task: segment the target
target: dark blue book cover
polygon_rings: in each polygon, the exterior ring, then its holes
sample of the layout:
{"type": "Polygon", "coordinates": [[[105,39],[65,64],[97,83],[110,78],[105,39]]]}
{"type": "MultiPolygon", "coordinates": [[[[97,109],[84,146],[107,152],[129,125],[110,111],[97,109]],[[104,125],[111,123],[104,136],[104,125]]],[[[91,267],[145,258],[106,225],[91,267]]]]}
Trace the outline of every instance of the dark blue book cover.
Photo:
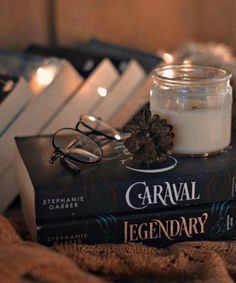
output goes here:
{"type": "Polygon", "coordinates": [[[95,69],[104,58],[109,58],[114,65],[118,70],[121,74],[125,69],[131,59],[123,59],[125,60],[110,57],[104,54],[102,55],[91,52],[85,48],[80,48],[80,46],[73,48],[64,48],[66,47],[54,48],[55,49],[35,45],[31,45],[26,51],[28,53],[44,56],[55,56],[59,58],[64,58],[68,60],[84,78],[87,78],[95,69]]]}
{"type": "Polygon", "coordinates": [[[93,38],[88,41],[80,45],[79,46],[80,50],[85,50],[90,53],[107,57],[111,59],[122,60],[126,60],[133,59],[137,60],[147,73],[151,72],[161,61],[162,63],[162,58],[152,53],[127,47],[98,39],[97,38],[93,38]]]}
{"type": "Polygon", "coordinates": [[[104,146],[104,157],[102,161],[96,164],[83,166],[81,163],[81,173],[74,175],[58,161],[52,165],[48,163],[53,150],[50,136],[16,138],[16,143],[25,169],[21,175],[27,174],[31,183],[30,194],[30,201],[35,210],[37,224],[72,218],[80,218],[102,214],[115,214],[145,212],[153,210],[165,210],[171,207],[183,207],[191,205],[204,204],[215,202],[235,199],[236,189],[235,183],[236,171],[236,136],[234,135],[232,141],[232,147],[220,154],[206,158],[182,158],[173,156],[163,163],[154,164],[149,167],[134,163],[131,159],[127,150],[122,143],[112,143],[104,146]]]}
{"type": "Polygon", "coordinates": [[[217,203],[174,210],[173,209],[163,212],[156,212],[154,211],[146,213],[131,214],[118,216],[112,215],[102,215],[89,219],[79,220],[75,220],[64,222],[55,223],[51,225],[42,225],[37,227],[37,240],[41,243],[46,245],[79,243],[80,244],[115,243],[136,243],[141,242],[145,244],[161,247],[167,246],[182,241],[209,241],[229,240],[236,237],[236,202],[228,201],[217,203]]]}
{"type": "Polygon", "coordinates": [[[47,58],[42,56],[38,56],[30,54],[26,54],[22,52],[11,51],[9,50],[0,49],[0,73],[4,75],[12,76],[17,77],[23,76],[26,80],[30,80],[32,73],[33,72],[44,63],[57,63],[57,65],[59,60],[55,59],[57,58],[47,58]]]}

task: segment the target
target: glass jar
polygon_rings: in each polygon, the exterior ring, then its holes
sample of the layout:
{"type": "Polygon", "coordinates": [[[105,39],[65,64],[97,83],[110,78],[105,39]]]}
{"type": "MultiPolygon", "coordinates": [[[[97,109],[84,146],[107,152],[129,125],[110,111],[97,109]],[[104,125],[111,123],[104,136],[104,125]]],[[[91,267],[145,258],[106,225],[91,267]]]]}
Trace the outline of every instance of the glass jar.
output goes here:
{"type": "Polygon", "coordinates": [[[196,156],[202,155],[206,156],[212,154],[220,152],[230,144],[231,136],[232,89],[230,83],[230,79],[231,75],[225,70],[212,67],[188,65],[169,65],[155,70],[153,76],[153,85],[150,91],[150,106],[152,114],[157,114],[166,119],[169,123],[173,125],[173,131],[175,134],[173,152],[178,154],[196,156]]]}

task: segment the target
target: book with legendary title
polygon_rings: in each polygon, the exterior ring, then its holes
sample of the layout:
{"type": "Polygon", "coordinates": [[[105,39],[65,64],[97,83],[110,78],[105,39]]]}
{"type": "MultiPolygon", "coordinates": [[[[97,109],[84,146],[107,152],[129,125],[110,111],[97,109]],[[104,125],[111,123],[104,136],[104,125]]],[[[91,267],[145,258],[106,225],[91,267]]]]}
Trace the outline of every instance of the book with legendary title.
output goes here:
{"type": "Polygon", "coordinates": [[[46,245],[79,243],[80,244],[115,243],[136,243],[140,242],[150,245],[154,245],[158,247],[162,247],[182,241],[194,241],[209,240],[213,241],[220,240],[227,240],[235,238],[236,232],[236,201],[226,201],[207,205],[194,206],[193,208],[172,209],[163,212],[133,213],[126,215],[98,215],[93,218],[55,223],[51,225],[39,225],[33,232],[33,236],[41,243],[46,245]]]}
{"type": "Polygon", "coordinates": [[[17,182],[20,190],[24,209],[30,223],[34,226],[53,223],[57,221],[63,221],[67,219],[81,219],[98,215],[111,214],[115,215],[160,210],[164,211],[173,207],[182,207],[236,199],[236,187],[235,183],[236,171],[236,135],[234,134],[232,141],[232,146],[223,153],[207,158],[181,158],[174,156],[170,157],[167,161],[147,167],[136,164],[132,160],[127,150],[121,142],[113,142],[103,146],[104,156],[101,162],[91,165],[81,165],[81,173],[74,175],[58,161],[51,165],[49,160],[53,150],[51,142],[51,136],[29,137],[15,138],[18,150],[16,161],[17,182]]]}

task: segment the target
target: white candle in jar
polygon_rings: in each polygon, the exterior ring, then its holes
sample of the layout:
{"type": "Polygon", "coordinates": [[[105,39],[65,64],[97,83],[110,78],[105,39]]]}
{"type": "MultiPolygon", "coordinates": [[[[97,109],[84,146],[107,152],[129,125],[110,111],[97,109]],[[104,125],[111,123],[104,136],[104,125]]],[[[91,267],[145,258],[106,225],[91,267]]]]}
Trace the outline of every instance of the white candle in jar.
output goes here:
{"type": "Polygon", "coordinates": [[[193,86],[195,88],[182,86],[178,88],[166,88],[158,89],[157,87],[153,87],[151,91],[150,104],[152,114],[157,114],[162,118],[167,119],[168,123],[174,126],[173,131],[175,135],[174,142],[174,146],[172,152],[175,153],[190,155],[201,155],[215,153],[221,151],[230,144],[231,134],[231,118],[232,96],[232,89],[228,84],[225,88],[221,85],[218,89],[217,86],[210,87],[206,85],[199,87],[193,86]]]}
{"type": "Polygon", "coordinates": [[[156,107],[157,108],[152,107],[151,110],[153,114],[157,114],[166,119],[174,127],[173,132],[175,133],[173,153],[192,154],[202,154],[220,151],[229,145],[231,136],[231,104],[225,104],[223,108],[201,109],[196,109],[181,111],[170,110],[156,107]]]}

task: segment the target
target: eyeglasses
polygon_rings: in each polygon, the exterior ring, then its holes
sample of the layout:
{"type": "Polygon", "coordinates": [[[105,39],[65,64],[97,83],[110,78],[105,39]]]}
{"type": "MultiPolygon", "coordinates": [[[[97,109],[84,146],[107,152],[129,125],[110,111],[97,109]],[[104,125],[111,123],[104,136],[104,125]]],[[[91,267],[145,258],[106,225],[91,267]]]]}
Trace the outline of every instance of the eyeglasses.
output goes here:
{"type": "Polygon", "coordinates": [[[49,161],[52,164],[59,158],[63,165],[64,165],[68,168],[75,173],[80,172],[80,163],[91,164],[97,163],[102,159],[103,155],[102,145],[108,140],[115,140],[119,141],[123,140],[121,133],[103,121],[90,115],[82,114],[79,121],[74,128],[62,128],[55,132],[52,138],[52,144],[54,148],[54,151],[49,161]]]}

